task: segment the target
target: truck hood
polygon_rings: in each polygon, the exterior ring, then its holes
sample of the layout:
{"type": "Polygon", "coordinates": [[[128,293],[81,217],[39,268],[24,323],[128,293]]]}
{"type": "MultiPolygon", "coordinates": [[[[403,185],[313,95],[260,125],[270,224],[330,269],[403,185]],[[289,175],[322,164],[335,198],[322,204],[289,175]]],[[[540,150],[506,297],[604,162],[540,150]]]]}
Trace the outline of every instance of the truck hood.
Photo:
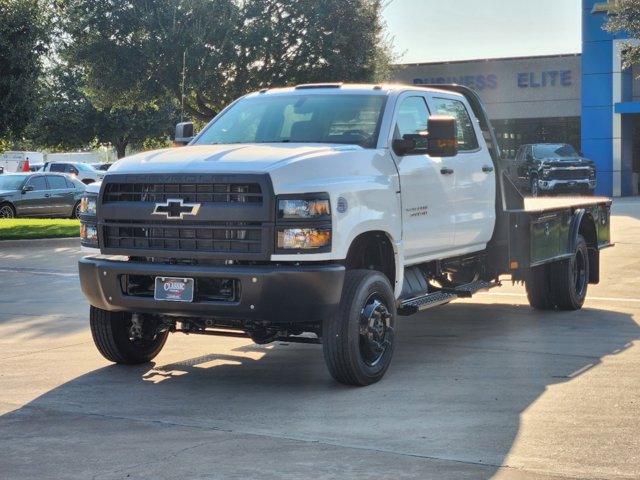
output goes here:
{"type": "Polygon", "coordinates": [[[346,152],[363,151],[364,149],[356,145],[320,144],[237,144],[190,146],[159,150],[138,154],[118,161],[108,170],[107,175],[133,173],[263,173],[272,171],[285,165],[312,158],[341,155],[346,152]]]}
{"type": "Polygon", "coordinates": [[[560,160],[554,156],[553,158],[549,158],[541,159],[540,162],[542,166],[555,167],[562,167],[567,168],[572,167],[576,167],[593,166],[593,161],[579,157],[566,157],[560,160]]]}

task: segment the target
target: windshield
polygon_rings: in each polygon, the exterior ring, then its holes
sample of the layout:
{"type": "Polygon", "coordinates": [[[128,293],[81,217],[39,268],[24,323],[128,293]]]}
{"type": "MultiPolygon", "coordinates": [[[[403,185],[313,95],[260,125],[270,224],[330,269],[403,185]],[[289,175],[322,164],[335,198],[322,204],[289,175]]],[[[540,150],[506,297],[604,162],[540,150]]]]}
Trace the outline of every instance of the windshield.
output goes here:
{"type": "Polygon", "coordinates": [[[20,190],[21,186],[24,181],[30,175],[0,175],[0,190],[20,190]]]}
{"type": "Polygon", "coordinates": [[[208,126],[193,144],[268,143],[324,143],[353,144],[372,149],[376,146],[379,127],[386,96],[378,95],[301,95],[258,96],[240,100],[208,126]]]}
{"type": "Polygon", "coordinates": [[[542,145],[533,145],[533,156],[538,159],[551,158],[565,159],[566,158],[574,158],[579,156],[578,154],[572,146],[568,144],[546,144],[542,145]]]}
{"type": "Polygon", "coordinates": [[[95,169],[90,165],[82,163],[78,163],[73,165],[77,168],[79,169],[77,170],[90,171],[95,171],[95,169]]]}

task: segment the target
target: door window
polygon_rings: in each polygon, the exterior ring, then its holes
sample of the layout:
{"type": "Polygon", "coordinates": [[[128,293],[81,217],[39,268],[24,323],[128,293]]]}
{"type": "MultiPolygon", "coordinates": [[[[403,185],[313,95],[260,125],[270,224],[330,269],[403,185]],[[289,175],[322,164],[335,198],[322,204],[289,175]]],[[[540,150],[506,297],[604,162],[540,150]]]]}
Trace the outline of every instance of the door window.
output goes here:
{"type": "Polygon", "coordinates": [[[64,178],[65,177],[59,176],[49,176],[48,178],[50,189],[66,189],[68,188],[67,183],[64,178]]]}
{"type": "Polygon", "coordinates": [[[28,186],[32,186],[34,191],[44,190],[48,189],[46,181],[44,177],[43,176],[39,176],[37,177],[31,178],[27,183],[28,186]]]}
{"type": "Polygon", "coordinates": [[[408,97],[401,102],[400,106],[394,134],[394,138],[400,139],[407,134],[419,134],[427,130],[429,113],[425,100],[421,97],[408,97]]]}
{"type": "Polygon", "coordinates": [[[63,164],[51,164],[50,169],[50,171],[55,172],[64,172],[65,170],[65,165],[63,164]]]}
{"type": "Polygon", "coordinates": [[[436,107],[437,113],[453,116],[456,120],[458,143],[458,151],[467,151],[476,150],[479,146],[471,118],[463,102],[458,100],[441,98],[434,98],[434,102],[436,107]]]}

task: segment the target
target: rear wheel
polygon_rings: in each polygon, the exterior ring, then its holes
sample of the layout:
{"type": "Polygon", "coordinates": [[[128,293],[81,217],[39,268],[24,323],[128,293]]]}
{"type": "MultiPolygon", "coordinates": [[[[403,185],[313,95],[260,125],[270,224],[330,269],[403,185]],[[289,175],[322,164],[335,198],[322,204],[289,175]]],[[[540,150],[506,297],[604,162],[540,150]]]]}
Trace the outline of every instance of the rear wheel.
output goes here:
{"type": "Polygon", "coordinates": [[[71,218],[74,219],[79,219],[80,217],[80,207],[81,205],[79,201],[74,205],[71,215],[71,218]]]}
{"type": "Polygon", "coordinates": [[[134,324],[131,314],[126,312],[111,312],[90,306],[90,325],[94,343],[102,355],[110,361],[121,364],[138,364],[147,362],[154,358],[162,349],[167,339],[168,331],[155,333],[155,325],[149,320],[142,320],[134,324]]]}
{"type": "Polygon", "coordinates": [[[530,306],[535,309],[542,310],[547,310],[555,308],[554,296],[551,287],[551,266],[548,264],[531,268],[529,275],[525,282],[527,296],[530,306]]]}
{"type": "Polygon", "coordinates": [[[551,282],[555,297],[558,309],[563,310],[579,310],[583,305],[586,297],[589,279],[589,263],[588,250],[586,242],[582,235],[578,235],[574,255],[572,258],[560,262],[556,262],[552,267],[551,276],[551,282]]]}
{"type": "Polygon", "coordinates": [[[2,203],[4,204],[0,204],[0,218],[15,218],[16,216],[15,210],[11,205],[7,203],[2,203]]]}
{"type": "Polygon", "coordinates": [[[394,348],[396,309],[393,291],[387,278],[380,272],[369,270],[351,270],[346,273],[340,306],[335,317],[323,321],[323,351],[326,364],[332,376],[338,381],[345,384],[363,386],[377,382],[383,377],[390,364],[394,348]]]}

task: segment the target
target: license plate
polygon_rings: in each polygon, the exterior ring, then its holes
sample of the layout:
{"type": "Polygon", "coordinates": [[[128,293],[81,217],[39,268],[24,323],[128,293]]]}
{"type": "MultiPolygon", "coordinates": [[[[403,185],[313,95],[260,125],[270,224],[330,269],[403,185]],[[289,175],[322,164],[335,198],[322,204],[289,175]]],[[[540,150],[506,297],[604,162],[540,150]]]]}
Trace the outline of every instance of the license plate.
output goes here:
{"type": "Polygon", "coordinates": [[[194,279],[190,278],[174,277],[155,277],[155,291],[154,298],[157,300],[184,302],[192,302],[194,293],[194,279]]]}

